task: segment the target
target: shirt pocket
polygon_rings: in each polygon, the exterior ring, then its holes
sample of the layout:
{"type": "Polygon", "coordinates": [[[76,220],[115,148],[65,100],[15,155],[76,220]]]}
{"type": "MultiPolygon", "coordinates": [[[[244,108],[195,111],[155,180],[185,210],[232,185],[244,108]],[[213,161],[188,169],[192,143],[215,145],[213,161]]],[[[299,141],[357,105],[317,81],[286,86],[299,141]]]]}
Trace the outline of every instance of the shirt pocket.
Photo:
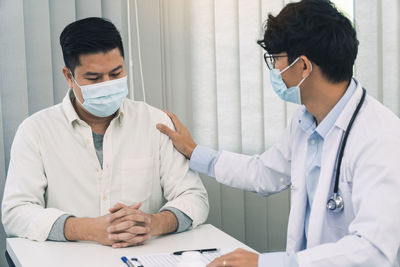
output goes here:
{"type": "Polygon", "coordinates": [[[121,161],[122,187],[121,191],[122,193],[122,199],[125,204],[130,205],[135,203],[142,202],[149,198],[152,192],[153,181],[154,177],[154,168],[153,157],[147,156],[149,157],[144,157],[126,158],[121,161]]]}

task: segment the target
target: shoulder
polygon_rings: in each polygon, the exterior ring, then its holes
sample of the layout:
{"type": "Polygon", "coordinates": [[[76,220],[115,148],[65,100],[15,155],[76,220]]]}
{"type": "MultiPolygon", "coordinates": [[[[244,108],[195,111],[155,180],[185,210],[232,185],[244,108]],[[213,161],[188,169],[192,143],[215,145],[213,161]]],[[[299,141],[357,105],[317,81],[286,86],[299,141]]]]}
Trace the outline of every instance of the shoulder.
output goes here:
{"type": "Polygon", "coordinates": [[[385,157],[390,156],[400,157],[400,118],[378,101],[371,97],[367,97],[364,105],[356,119],[350,133],[348,143],[350,154],[357,158],[362,158],[366,157],[370,160],[380,160],[385,157]]]}
{"type": "Polygon", "coordinates": [[[38,145],[42,142],[39,140],[47,140],[52,134],[53,129],[60,127],[57,124],[63,120],[63,115],[60,104],[43,109],[37,112],[24,119],[19,126],[15,134],[13,142],[13,146],[17,146],[24,143],[25,144],[38,145]]]}
{"type": "Polygon", "coordinates": [[[55,123],[59,122],[64,119],[65,121],[65,115],[64,117],[61,107],[61,103],[56,105],[52,106],[39,111],[31,115],[22,121],[22,122],[19,126],[19,131],[28,131],[33,133],[42,131],[46,128],[55,126],[55,123]]]}
{"type": "Polygon", "coordinates": [[[141,101],[135,101],[130,99],[126,99],[124,103],[123,111],[127,113],[126,114],[128,118],[140,120],[145,119],[146,121],[150,121],[156,123],[160,123],[169,124],[171,121],[169,117],[161,110],[146,103],[141,101]]]}
{"type": "Polygon", "coordinates": [[[366,99],[364,107],[360,111],[357,121],[356,125],[358,126],[356,131],[366,139],[375,139],[382,136],[390,135],[394,135],[400,138],[400,118],[394,114],[394,113],[381,103],[372,97],[368,96],[366,99]]]}

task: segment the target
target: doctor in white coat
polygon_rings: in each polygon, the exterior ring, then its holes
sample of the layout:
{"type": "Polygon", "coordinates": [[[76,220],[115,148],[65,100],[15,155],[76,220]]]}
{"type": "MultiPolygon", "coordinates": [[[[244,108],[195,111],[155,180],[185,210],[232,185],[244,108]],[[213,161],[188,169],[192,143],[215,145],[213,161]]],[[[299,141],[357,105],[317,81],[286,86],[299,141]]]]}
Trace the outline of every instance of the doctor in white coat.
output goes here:
{"type": "Polygon", "coordinates": [[[249,156],[223,151],[217,151],[195,144],[189,133],[176,116],[168,112],[176,127],[176,132],[161,124],[157,125],[158,129],[169,136],[178,150],[189,158],[191,168],[216,178],[218,182],[234,187],[256,192],[265,196],[291,188],[291,206],[288,228],[286,252],[257,254],[240,249],[216,259],[208,266],[364,266],[399,266],[400,254],[400,119],[377,101],[366,94],[360,83],[351,76],[357,52],[358,43],[356,33],[349,20],[340,13],[329,1],[305,0],[289,4],[276,16],[269,15],[265,28],[264,39],[258,42],[267,52],[264,57],[270,72],[271,83],[277,94],[285,101],[302,104],[294,114],[291,123],[279,142],[260,155],[249,156]]]}

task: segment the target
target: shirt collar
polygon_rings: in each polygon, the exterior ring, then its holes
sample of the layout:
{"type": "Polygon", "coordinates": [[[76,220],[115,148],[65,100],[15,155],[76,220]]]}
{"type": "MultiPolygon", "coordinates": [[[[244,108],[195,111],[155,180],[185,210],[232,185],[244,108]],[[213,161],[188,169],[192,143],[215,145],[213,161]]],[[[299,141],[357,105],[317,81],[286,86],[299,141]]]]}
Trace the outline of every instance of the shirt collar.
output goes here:
{"type": "MultiPolygon", "coordinates": [[[[62,102],[62,106],[66,116],[71,126],[74,126],[75,121],[76,122],[81,121],[81,120],[76,112],[75,108],[73,106],[72,102],[75,98],[75,96],[72,90],[73,89],[69,89],[67,93],[62,102]]],[[[125,109],[126,109],[126,104],[124,103],[128,100],[125,99],[125,100],[118,111],[118,113],[114,119],[118,120],[121,126],[123,125],[125,109]]]]}
{"type": "Polygon", "coordinates": [[[349,85],[344,94],[338,102],[328,114],[321,122],[317,128],[316,121],[313,115],[310,114],[304,106],[303,112],[298,121],[301,128],[310,136],[315,130],[323,139],[332,128],[334,126],[337,119],[344,109],[354,93],[357,88],[357,83],[355,79],[352,79],[349,85]]]}
{"type": "Polygon", "coordinates": [[[309,135],[311,135],[314,130],[316,126],[315,118],[309,113],[305,107],[304,105],[302,113],[303,112],[298,121],[300,127],[309,135]]]}

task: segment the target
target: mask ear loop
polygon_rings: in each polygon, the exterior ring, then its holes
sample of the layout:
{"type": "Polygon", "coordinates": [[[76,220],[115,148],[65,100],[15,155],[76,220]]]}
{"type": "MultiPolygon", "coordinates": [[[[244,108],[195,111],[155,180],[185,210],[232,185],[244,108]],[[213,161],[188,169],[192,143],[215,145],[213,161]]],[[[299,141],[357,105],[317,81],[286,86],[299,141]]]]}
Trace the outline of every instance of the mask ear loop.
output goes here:
{"type": "Polygon", "coordinates": [[[300,58],[299,56],[295,61],[293,61],[290,65],[283,69],[280,73],[281,74],[294,65],[300,58]]]}
{"type": "Polygon", "coordinates": [[[77,83],[75,84],[79,86],[77,87],[81,87],[77,82],[75,78],[74,77],[74,76],[71,71],[70,69],[69,71],[71,75],[71,80],[72,78],[73,82],[77,83]]]}
{"type": "MultiPolygon", "coordinates": [[[[79,104],[83,107],[83,103],[80,101],[76,95],[75,91],[74,91],[73,87],[71,88],[69,89],[71,89],[73,93],[75,98],[79,104]]],[[[80,86],[74,77],[74,76],[71,71],[70,69],[69,71],[71,75],[71,78],[76,85],[80,88],[81,88],[80,86]]]]}

